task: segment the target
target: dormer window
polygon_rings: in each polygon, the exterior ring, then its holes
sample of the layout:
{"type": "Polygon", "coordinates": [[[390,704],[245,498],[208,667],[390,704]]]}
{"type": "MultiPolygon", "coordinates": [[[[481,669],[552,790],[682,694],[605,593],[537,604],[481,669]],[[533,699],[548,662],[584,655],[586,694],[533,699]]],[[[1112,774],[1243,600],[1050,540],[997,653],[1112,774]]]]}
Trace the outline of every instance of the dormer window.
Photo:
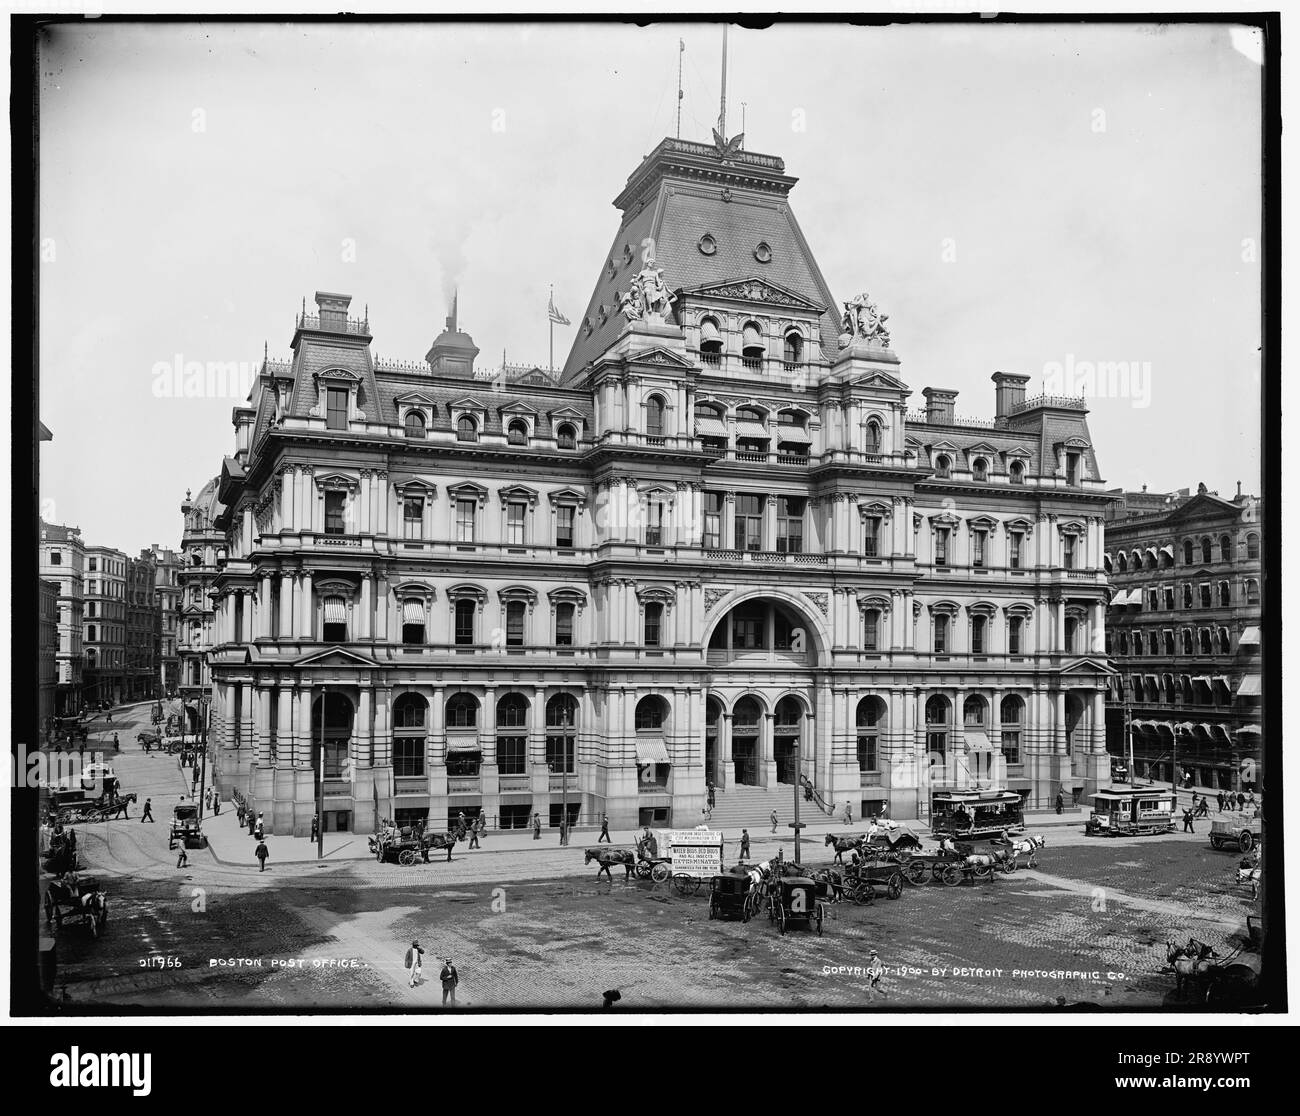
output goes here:
{"type": "Polygon", "coordinates": [[[507,440],[510,445],[524,446],[528,445],[528,428],[527,423],[519,419],[515,419],[510,422],[507,429],[507,440]]]}
{"type": "Polygon", "coordinates": [[[336,430],[346,430],[348,426],[349,392],[346,388],[329,387],[327,391],[327,410],[326,421],[327,429],[336,430]]]}
{"type": "Polygon", "coordinates": [[[405,424],[405,437],[415,439],[424,439],[426,435],[426,422],[424,414],[417,410],[411,410],[406,413],[405,424]]]}
{"type": "Polygon", "coordinates": [[[1076,452],[1066,452],[1066,484],[1072,486],[1077,485],[1079,481],[1079,476],[1080,454],[1076,452]]]}
{"type": "Polygon", "coordinates": [[[973,464],[972,472],[974,480],[982,482],[987,481],[988,477],[988,462],[983,458],[976,458],[973,464]]]}
{"type": "Polygon", "coordinates": [[[935,458],[935,469],[937,477],[946,479],[950,476],[951,464],[951,460],[947,455],[941,454],[935,458]]]}
{"type": "Polygon", "coordinates": [[[562,450],[574,450],[576,447],[576,433],[574,427],[568,424],[564,424],[559,427],[556,434],[557,442],[557,447],[562,450]]]}
{"type": "Polygon", "coordinates": [[[457,422],[457,440],[464,442],[478,442],[478,424],[472,415],[462,415],[457,422]]]}
{"type": "Polygon", "coordinates": [[[1023,463],[1019,461],[1013,461],[1010,466],[1009,475],[1010,483],[1014,485],[1024,485],[1024,478],[1025,468],[1023,463]]]}

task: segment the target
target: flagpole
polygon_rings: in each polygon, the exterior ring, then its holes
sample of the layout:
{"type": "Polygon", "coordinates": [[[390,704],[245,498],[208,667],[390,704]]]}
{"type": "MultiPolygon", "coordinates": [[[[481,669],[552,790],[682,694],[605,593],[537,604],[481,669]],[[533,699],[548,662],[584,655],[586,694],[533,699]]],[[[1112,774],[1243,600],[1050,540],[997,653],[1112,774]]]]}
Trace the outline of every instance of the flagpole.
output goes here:
{"type": "Polygon", "coordinates": [[[682,78],[683,58],[685,49],[684,40],[679,39],[679,67],[677,97],[677,111],[676,138],[680,140],[681,113],[683,96],[682,83],[682,78]]]}
{"type": "Polygon", "coordinates": [[[553,372],[554,368],[553,340],[554,330],[554,312],[553,283],[550,288],[550,298],[548,306],[549,342],[549,351],[548,370],[553,372]]]}
{"type": "Polygon", "coordinates": [[[726,138],[726,94],[728,26],[724,21],[723,30],[722,61],[720,129],[724,142],[726,138]]]}

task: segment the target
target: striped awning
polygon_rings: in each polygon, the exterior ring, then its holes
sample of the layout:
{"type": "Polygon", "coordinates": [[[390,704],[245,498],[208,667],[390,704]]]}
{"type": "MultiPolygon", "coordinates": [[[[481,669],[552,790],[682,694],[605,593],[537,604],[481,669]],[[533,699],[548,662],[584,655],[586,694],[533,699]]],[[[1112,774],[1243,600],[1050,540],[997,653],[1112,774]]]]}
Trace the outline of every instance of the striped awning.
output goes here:
{"type": "Polygon", "coordinates": [[[1168,557],[1172,563],[1174,560],[1174,554],[1172,546],[1167,545],[1161,547],[1159,551],[1160,554],[1168,557]]]}
{"type": "Polygon", "coordinates": [[[1244,675],[1237,691],[1237,696],[1261,696],[1261,676],[1253,674],[1244,675]]]}
{"type": "Polygon", "coordinates": [[[425,610],[424,603],[418,599],[407,599],[402,602],[402,616],[404,624],[423,624],[425,620],[425,610]]]}
{"type": "Polygon", "coordinates": [[[992,746],[987,735],[983,729],[967,727],[964,730],[964,737],[969,750],[976,751],[992,751],[992,746]]]}
{"type": "Polygon", "coordinates": [[[1242,725],[1236,730],[1239,736],[1244,733],[1256,734],[1260,734],[1262,730],[1260,726],[1251,724],[1252,725],[1242,725]]]}
{"type": "Polygon", "coordinates": [[[1260,646],[1260,629],[1256,626],[1251,626],[1245,628],[1242,632],[1239,641],[1239,647],[1260,646]]]}
{"type": "Polygon", "coordinates": [[[446,750],[449,753],[458,752],[472,752],[476,753],[481,751],[477,733],[460,737],[448,735],[446,750]]]}
{"type": "Polygon", "coordinates": [[[326,624],[345,624],[347,620],[345,599],[341,597],[332,596],[324,598],[323,605],[323,619],[326,624]]]}
{"type": "Polygon", "coordinates": [[[638,764],[667,764],[671,763],[664,739],[659,736],[638,736],[636,743],[637,757],[638,764]]]}
{"type": "Polygon", "coordinates": [[[764,426],[751,420],[737,420],[736,425],[737,438],[767,439],[771,436],[764,426]]]}
{"type": "Polygon", "coordinates": [[[697,413],[694,424],[694,431],[696,436],[727,438],[727,429],[722,420],[713,415],[708,415],[697,413]]]}

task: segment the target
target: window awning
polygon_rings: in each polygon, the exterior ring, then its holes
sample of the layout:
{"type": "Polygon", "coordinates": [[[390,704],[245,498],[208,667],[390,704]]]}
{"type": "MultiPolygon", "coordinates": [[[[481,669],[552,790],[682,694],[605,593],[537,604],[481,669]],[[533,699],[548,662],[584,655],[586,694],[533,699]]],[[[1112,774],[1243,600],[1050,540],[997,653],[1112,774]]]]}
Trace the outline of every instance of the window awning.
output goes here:
{"type": "Polygon", "coordinates": [[[777,427],[777,439],[782,442],[807,445],[811,444],[811,439],[807,432],[804,428],[793,425],[781,425],[777,427]]]}
{"type": "Polygon", "coordinates": [[[345,600],[341,597],[326,597],[323,603],[323,619],[326,624],[345,624],[347,621],[345,600]]]}
{"type": "Polygon", "coordinates": [[[760,332],[754,325],[750,324],[745,326],[742,332],[742,344],[745,348],[762,346],[763,342],[760,332]]]}
{"type": "Polygon", "coordinates": [[[716,415],[696,413],[694,426],[696,436],[727,438],[727,432],[725,424],[716,415]]]}
{"type": "Polygon", "coordinates": [[[770,437],[769,432],[760,423],[749,420],[737,420],[736,425],[736,433],[738,438],[747,438],[766,439],[770,437]]]}
{"type": "Polygon", "coordinates": [[[1226,742],[1231,743],[1232,739],[1231,733],[1227,725],[1219,724],[1214,727],[1221,735],[1226,742]]]}
{"type": "Polygon", "coordinates": [[[446,749],[448,753],[479,753],[480,749],[477,733],[473,733],[462,737],[457,737],[449,734],[446,749]]]}
{"type": "Polygon", "coordinates": [[[423,602],[418,599],[405,599],[402,604],[402,616],[404,624],[425,624],[425,608],[423,602]]]}
{"type": "Polygon", "coordinates": [[[1231,690],[1229,679],[1225,676],[1213,676],[1212,683],[1220,685],[1226,690],[1232,691],[1231,690]]]}
{"type": "Polygon", "coordinates": [[[1261,727],[1257,725],[1242,725],[1237,729],[1237,733],[1239,736],[1244,733],[1259,734],[1262,732],[1261,727]]]}
{"type": "Polygon", "coordinates": [[[1241,634],[1239,641],[1239,647],[1246,647],[1251,646],[1258,647],[1260,644],[1260,631],[1258,627],[1251,626],[1244,629],[1241,634]]]}
{"type": "Polygon", "coordinates": [[[1130,595],[1130,591],[1120,588],[1110,602],[1113,607],[1121,607],[1127,604],[1130,595]]]}
{"type": "Polygon", "coordinates": [[[1251,674],[1243,676],[1237,691],[1237,696],[1261,696],[1261,677],[1258,675],[1251,674]]]}
{"type": "Polygon", "coordinates": [[[1147,682],[1159,686],[1159,677],[1153,674],[1149,674],[1144,677],[1147,682]]]}
{"type": "Polygon", "coordinates": [[[720,340],[720,334],[718,326],[714,320],[710,318],[706,318],[701,324],[701,328],[700,335],[701,341],[713,341],[720,340]]]}
{"type": "Polygon", "coordinates": [[[964,736],[968,749],[972,751],[992,751],[992,746],[987,735],[982,728],[965,727],[964,736]]]}
{"type": "Polygon", "coordinates": [[[1191,680],[1193,684],[1199,683],[1210,684],[1210,680],[1209,676],[1193,676],[1191,680]]]}
{"type": "Polygon", "coordinates": [[[1196,728],[1200,730],[1208,737],[1212,735],[1214,726],[1208,723],[1203,722],[1196,725],[1196,728]]]}
{"type": "Polygon", "coordinates": [[[636,743],[637,759],[638,764],[669,764],[671,760],[663,738],[656,736],[638,736],[636,743]]]}
{"type": "Polygon", "coordinates": [[[1167,545],[1161,547],[1159,551],[1160,555],[1167,556],[1172,564],[1174,560],[1174,554],[1172,546],[1167,545]]]}

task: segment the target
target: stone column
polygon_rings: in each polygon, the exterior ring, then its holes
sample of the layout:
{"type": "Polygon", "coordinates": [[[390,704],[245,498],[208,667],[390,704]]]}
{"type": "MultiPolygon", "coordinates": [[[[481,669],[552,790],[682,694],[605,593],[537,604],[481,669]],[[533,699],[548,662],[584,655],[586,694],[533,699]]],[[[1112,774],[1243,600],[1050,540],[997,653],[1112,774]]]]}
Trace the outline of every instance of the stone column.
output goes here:
{"type": "Polygon", "coordinates": [[[721,721],[718,744],[720,769],[718,786],[725,791],[735,785],[735,777],[733,751],[732,716],[731,711],[723,711],[721,721]]]}
{"type": "Polygon", "coordinates": [[[372,618],[373,608],[371,600],[371,592],[372,576],[367,570],[362,576],[361,580],[359,606],[359,619],[357,635],[360,640],[370,640],[372,631],[372,618]]]}
{"type": "MultiPolygon", "coordinates": [[[[374,754],[374,765],[385,767],[392,765],[392,687],[384,685],[374,687],[373,695],[374,707],[374,715],[372,735],[374,754]]],[[[433,708],[440,708],[440,703],[433,708]]],[[[440,713],[435,716],[440,718],[440,713]]]]}
{"type": "Polygon", "coordinates": [[[301,576],[300,605],[301,609],[299,623],[298,635],[300,640],[309,641],[317,637],[314,628],[314,600],[312,588],[313,574],[308,570],[303,570],[301,576]]]}
{"type": "Polygon", "coordinates": [[[294,501],[294,469],[290,465],[280,471],[281,492],[280,511],[280,530],[289,531],[296,528],[294,501]]]}
{"type": "Polygon", "coordinates": [[[353,757],[354,768],[361,766],[371,766],[373,762],[373,750],[372,695],[370,686],[363,683],[360,687],[357,709],[357,720],[353,743],[353,757]]]}
{"type": "Polygon", "coordinates": [[[1052,752],[1057,755],[1066,755],[1065,728],[1065,692],[1057,690],[1048,695],[1050,701],[1052,720],[1052,752]]]}
{"type": "Polygon", "coordinates": [[[295,635],[294,615],[294,601],[295,597],[294,576],[288,572],[280,574],[280,585],[279,608],[280,612],[279,627],[279,634],[281,639],[292,639],[295,635]]]}
{"type": "Polygon", "coordinates": [[[760,715],[758,749],[760,777],[761,785],[773,790],[777,785],[777,774],[774,753],[774,714],[768,710],[760,715]]]}
{"type": "Polygon", "coordinates": [[[258,613],[257,636],[261,638],[270,638],[272,629],[272,574],[268,571],[261,576],[261,587],[258,599],[258,613]]]}
{"type": "Polygon", "coordinates": [[[544,687],[536,686],[530,712],[528,738],[527,765],[530,772],[536,766],[545,764],[545,737],[546,703],[544,687]]]}
{"type": "Polygon", "coordinates": [[[1105,690],[1094,691],[1091,704],[1091,732],[1090,751],[1095,755],[1100,755],[1106,753],[1105,710],[1105,690]]]}
{"type": "Polygon", "coordinates": [[[312,749],[314,745],[312,738],[312,690],[310,684],[304,681],[296,691],[298,710],[295,720],[295,742],[293,764],[295,768],[303,769],[312,767],[312,749]]]}
{"type": "Polygon", "coordinates": [[[292,766],[294,761],[293,691],[291,686],[280,686],[277,697],[278,704],[277,721],[277,766],[292,766]]]}

